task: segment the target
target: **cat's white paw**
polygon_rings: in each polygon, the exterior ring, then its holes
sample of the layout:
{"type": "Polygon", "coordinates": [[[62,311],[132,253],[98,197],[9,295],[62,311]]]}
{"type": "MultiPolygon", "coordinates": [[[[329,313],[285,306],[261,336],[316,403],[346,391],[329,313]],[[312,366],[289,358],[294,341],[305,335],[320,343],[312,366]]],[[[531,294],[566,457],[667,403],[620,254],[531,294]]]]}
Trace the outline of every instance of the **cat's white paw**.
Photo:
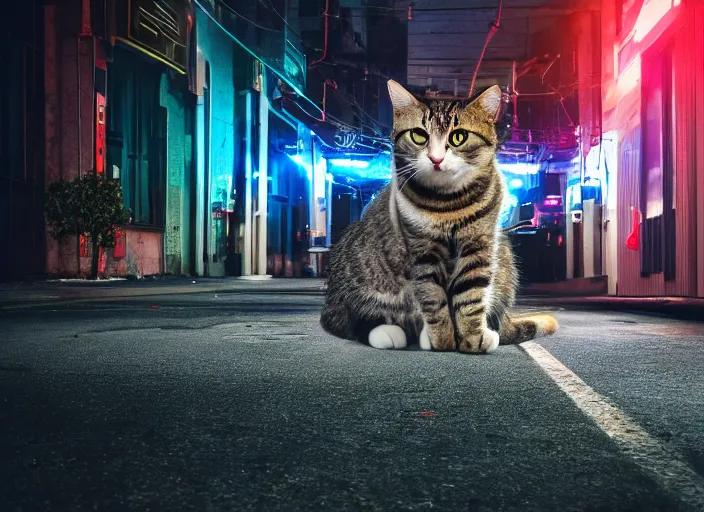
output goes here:
{"type": "Polygon", "coordinates": [[[491,353],[498,347],[499,343],[499,333],[488,328],[484,328],[482,339],[480,347],[480,351],[491,353]]]}
{"type": "Polygon", "coordinates": [[[428,330],[428,326],[427,322],[424,322],[424,325],[419,337],[419,345],[422,350],[432,350],[432,346],[429,335],[428,330]]]}
{"type": "Polygon", "coordinates": [[[404,331],[401,327],[394,325],[380,325],[373,329],[369,334],[369,345],[378,349],[399,349],[406,348],[407,344],[406,336],[404,331]]]}

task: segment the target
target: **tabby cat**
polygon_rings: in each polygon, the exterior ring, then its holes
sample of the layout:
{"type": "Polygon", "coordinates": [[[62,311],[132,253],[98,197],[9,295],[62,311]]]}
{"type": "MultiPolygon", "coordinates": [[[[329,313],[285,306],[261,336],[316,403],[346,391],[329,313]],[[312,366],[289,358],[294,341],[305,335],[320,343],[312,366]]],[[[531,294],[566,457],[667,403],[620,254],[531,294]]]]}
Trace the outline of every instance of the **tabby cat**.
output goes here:
{"type": "Polygon", "coordinates": [[[547,314],[510,319],[507,311],[514,301],[517,284],[517,274],[509,242],[497,223],[506,184],[494,161],[498,143],[494,121],[501,104],[501,92],[499,86],[492,86],[472,101],[420,101],[395,81],[388,81],[388,87],[394,111],[394,169],[392,181],[368,206],[360,221],[348,227],[332,250],[327,292],[320,323],[326,331],[339,337],[360,340],[380,349],[403,348],[412,342],[427,350],[474,352],[491,352],[500,344],[517,343],[557,331],[557,322],[547,314]]]}

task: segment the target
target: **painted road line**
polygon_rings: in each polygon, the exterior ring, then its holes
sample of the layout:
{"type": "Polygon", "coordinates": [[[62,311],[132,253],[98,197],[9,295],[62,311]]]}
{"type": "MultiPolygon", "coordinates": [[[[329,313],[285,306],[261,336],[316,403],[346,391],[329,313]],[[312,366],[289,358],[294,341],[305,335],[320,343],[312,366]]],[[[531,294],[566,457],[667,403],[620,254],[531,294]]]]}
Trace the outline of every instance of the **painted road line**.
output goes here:
{"type": "Polygon", "coordinates": [[[690,465],[684,458],[670,450],[660,441],[652,437],[632,419],[595,391],[539,344],[529,341],[519,345],[578,406],[589,417],[615,442],[619,449],[631,458],[656,482],[696,510],[704,510],[704,480],[690,465]]]}

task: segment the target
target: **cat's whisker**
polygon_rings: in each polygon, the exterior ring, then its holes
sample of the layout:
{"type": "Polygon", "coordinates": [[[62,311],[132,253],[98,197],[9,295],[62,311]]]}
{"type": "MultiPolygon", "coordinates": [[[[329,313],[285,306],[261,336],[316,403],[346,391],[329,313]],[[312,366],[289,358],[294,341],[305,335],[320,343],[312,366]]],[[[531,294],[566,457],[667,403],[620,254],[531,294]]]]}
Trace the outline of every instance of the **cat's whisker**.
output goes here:
{"type": "Polygon", "coordinates": [[[405,186],[414,176],[419,173],[421,169],[417,169],[406,181],[404,181],[403,185],[400,187],[399,192],[401,192],[405,186]]]}
{"type": "Polygon", "coordinates": [[[402,173],[409,170],[413,168],[415,166],[411,163],[410,163],[396,169],[397,174],[398,173],[402,173]]]}

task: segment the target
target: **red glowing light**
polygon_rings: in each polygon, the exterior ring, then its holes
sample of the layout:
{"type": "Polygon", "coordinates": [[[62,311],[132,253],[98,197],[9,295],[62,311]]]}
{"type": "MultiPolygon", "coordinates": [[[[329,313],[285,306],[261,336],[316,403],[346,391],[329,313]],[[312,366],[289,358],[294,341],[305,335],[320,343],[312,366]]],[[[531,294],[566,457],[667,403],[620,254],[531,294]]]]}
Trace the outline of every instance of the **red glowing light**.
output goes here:
{"type": "Polygon", "coordinates": [[[628,237],[626,241],[626,245],[629,249],[634,250],[638,250],[640,246],[640,211],[633,207],[631,207],[632,217],[632,223],[631,232],[628,237]]]}
{"type": "Polygon", "coordinates": [[[558,235],[558,247],[562,247],[564,241],[563,236],[564,235],[560,235],[562,234],[558,235]]]}
{"type": "Polygon", "coordinates": [[[547,196],[547,198],[543,201],[544,206],[549,206],[553,207],[561,205],[562,201],[560,196],[547,196]]]}
{"type": "Polygon", "coordinates": [[[618,88],[622,95],[625,95],[637,86],[641,78],[641,58],[638,53],[633,60],[621,74],[618,79],[618,88]]]}
{"type": "Polygon", "coordinates": [[[680,4],[680,0],[651,0],[645,3],[641,10],[636,23],[635,30],[634,40],[638,42],[642,41],[650,32],[665,16],[670,10],[676,7],[680,4]]]}
{"type": "Polygon", "coordinates": [[[538,227],[540,222],[540,213],[538,209],[535,205],[533,205],[534,211],[534,215],[531,220],[531,226],[534,227],[538,227]]]}

